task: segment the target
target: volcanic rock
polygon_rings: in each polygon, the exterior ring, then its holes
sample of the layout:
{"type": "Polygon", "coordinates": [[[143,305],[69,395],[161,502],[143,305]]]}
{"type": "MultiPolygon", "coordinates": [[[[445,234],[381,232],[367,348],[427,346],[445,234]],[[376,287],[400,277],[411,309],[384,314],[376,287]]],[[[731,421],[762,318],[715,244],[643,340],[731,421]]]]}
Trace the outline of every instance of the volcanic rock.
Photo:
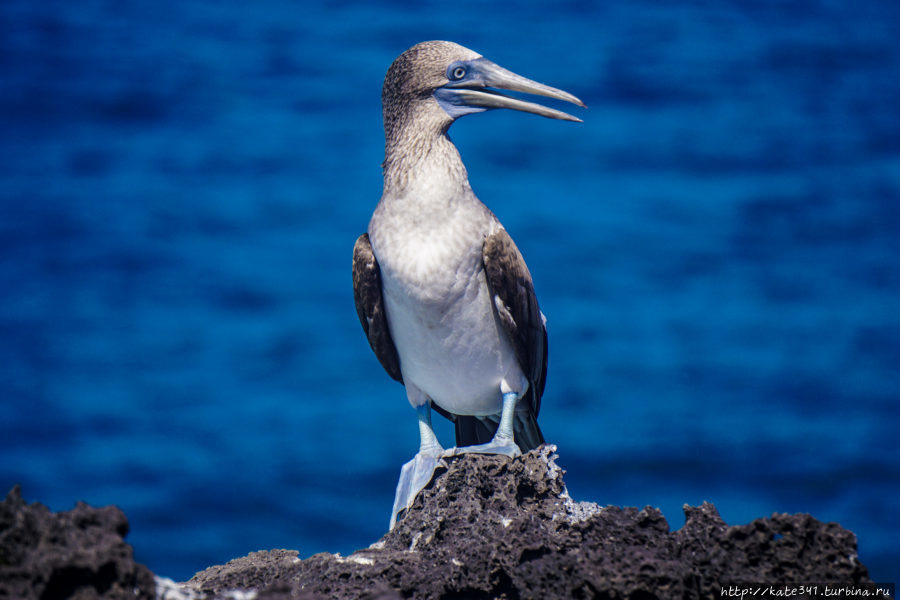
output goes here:
{"type": "Polygon", "coordinates": [[[716,598],[727,596],[730,586],[782,586],[829,584],[872,589],[866,568],[858,561],[856,535],[834,523],[823,523],[806,514],[777,514],[739,526],[726,526],[713,505],[685,506],[686,525],[673,532],[658,508],[625,508],[572,501],[565,488],[562,470],[555,464],[555,446],[545,445],[518,458],[472,454],[448,459],[448,469],[436,475],[395,528],[375,543],[346,557],[322,552],[300,561],[296,551],[276,550],[255,553],[198,573],[184,585],[184,592],[212,598],[234,590],[256,590],[258,600],[302,599],[460,599],[593,598],[630,600],[716,598]]]}
{"type": "Polygon", "coordinates": [[[145,566],[135,563],[131,547],[123,539],[128,531],[128,520],[117,507],[93,508],[80,502],[70,511],[54,513],[39,503],[28,504],[23,500],[19,486],[15,486],[0,505],[0,597],[21,600],[69,598],[78,599],[99,598],[113,600],[154,598],[154,576],[145,566]]]}

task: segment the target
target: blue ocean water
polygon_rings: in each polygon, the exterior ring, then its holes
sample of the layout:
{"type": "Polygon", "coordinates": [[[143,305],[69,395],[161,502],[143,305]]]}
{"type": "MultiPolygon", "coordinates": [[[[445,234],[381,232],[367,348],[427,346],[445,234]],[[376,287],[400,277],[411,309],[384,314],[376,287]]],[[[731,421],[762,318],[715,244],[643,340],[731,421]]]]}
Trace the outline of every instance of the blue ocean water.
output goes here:
{"type": "MultiPolygon", "coordinates": [[[[550,333],[550,372],[540,420],[547,439],[557,444],[572,497],[607,504],[661,507],[674,529],[683,524],[682,504],[712,501],[731,525],[779,512],[807,512],[857,532],[860,557],[877,581],[900,581],[900,455],[896,446],[900,393],[900,2],[549,2],[297,3],[284,0],[232,3],[187,0],[167,6],[134,2],[5,0],[0,15],[0,488],[22,482],[25,496],[63,511],[77,500],[121,506],[130,518],[135,556],[156,572],[176,579],[258,549],[278,547],[346,553],[373,542],[385,531],[399,468],[418,447],[415,418],[401,388],[384,374],[365,342],[354,311],[349,273],[351,248],[380,196],[382,145],[380,86],[387,66],[404,48],[426,39],[452,39],[523,75],[572,92],[588,103],[582,126],[502,111],[467,117],[451,129],[477,192],[510,230],[530,265],[550,333]]],[[[450,427],[442,423],[438,434],[451,444],[450,427]]]]}

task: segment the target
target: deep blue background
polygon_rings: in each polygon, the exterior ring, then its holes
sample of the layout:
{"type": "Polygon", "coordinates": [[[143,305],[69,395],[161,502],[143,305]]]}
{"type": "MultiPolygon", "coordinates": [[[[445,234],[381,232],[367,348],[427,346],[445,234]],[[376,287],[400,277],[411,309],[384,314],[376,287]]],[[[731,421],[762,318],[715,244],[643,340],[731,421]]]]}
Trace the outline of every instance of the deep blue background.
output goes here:
{"type": "Polygon", "coordinates": [[[484,3],[468,1],[403,4],[183,1],[169,4],[4,0],[0,16],[0,488],[22,482],[25,496],[62,511],[78,500],[121,506],[130,518],[136,557],[157,572],[177,579],[254,550],[275,547],[348,553],[384,533],[399,468],[417,448],[415,417],[401,389],[383,373],[365,342],[352,305],[350,251],[380,196],[382,147],[380,87],[387,66],[406,47],[425,39],[452,39],[525,76],[571,91],[590,105],[581,126],[508,111],[466,117],[452,129],[478,195],[500,216],[529,262],[550,332],[552,362],[540,421],[548,440],[557,443],[571,494],[579,501],[661,507],[674,529],[682,525],[681,504],[713,501],[731,525],[779,512],[808,512],[856,531],[862,560],[876,580],[900,580],[900,457],[896,442],[900,393],[900,2],[752,2],[484,3]]]}

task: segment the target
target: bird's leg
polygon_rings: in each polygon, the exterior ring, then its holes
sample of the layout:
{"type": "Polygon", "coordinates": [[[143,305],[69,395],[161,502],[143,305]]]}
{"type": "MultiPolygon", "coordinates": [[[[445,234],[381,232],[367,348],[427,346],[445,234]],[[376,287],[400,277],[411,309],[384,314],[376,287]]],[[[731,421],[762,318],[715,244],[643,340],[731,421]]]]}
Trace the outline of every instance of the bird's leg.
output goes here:
{"type": "Polygon", "coordinates": [[[450,449],[445,452],[443,456],[452,456],[467,453],[492,454],[499,454],[514,457],[521,455],[521,451],[515,442],[513,426],[517,402],[524,393],[520,394],[512,391],[503,391],[503,402],[500,422],[497,430],[490,442],[483,444],[459,447],[450,449]]]}
{"type": "Polygon", "coordinates": [[[438,466],[446,466],[442,459],[443,450],[433,430],[431,422],[431,400],[427,400],[416,408],[418,417],[420,434],[420,447],[418,452],[412,460],[403,465],[396,489],[395,498],[390,521],[390,530],[394,527],[400,512],[407,509],[411,506],[417,495],[429,482],[438,466]]]}

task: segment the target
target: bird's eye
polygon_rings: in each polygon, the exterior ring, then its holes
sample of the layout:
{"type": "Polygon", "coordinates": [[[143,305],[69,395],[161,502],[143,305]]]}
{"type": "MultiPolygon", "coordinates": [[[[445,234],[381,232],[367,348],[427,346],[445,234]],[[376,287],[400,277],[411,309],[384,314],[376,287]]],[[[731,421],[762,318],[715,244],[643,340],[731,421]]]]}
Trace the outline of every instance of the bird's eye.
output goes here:
{"type": "Polygon", "coordinates": [[[456,81],[461,79],[465,76],[467,72],[465,67],[461,65],[452,66],[449,70],[449,79],[456,81]]]}

